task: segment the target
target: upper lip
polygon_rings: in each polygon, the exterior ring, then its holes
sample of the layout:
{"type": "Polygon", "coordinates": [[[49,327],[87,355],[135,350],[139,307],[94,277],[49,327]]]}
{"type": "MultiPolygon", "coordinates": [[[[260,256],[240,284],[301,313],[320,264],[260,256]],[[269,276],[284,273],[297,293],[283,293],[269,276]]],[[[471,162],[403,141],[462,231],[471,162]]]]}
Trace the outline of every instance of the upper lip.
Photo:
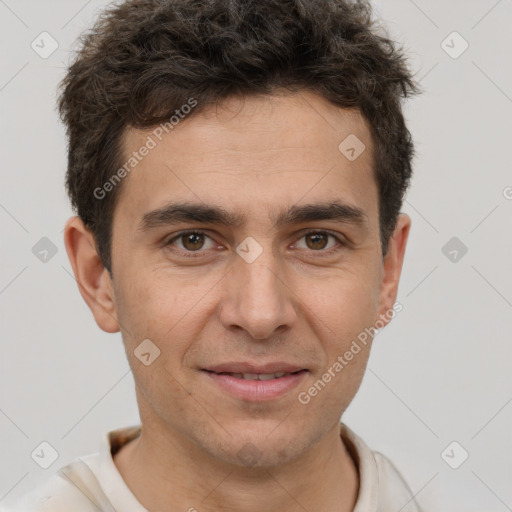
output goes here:
{"type": "Polygon", "coordinates": [[[203,369],[205,370],[217,373],[267,374],[282,373],[291,373],[307,369],[303,367],[284,362],[272,362],[264,364],[260,364],[244,362],[229,362],[211,366],[203,369]]]}

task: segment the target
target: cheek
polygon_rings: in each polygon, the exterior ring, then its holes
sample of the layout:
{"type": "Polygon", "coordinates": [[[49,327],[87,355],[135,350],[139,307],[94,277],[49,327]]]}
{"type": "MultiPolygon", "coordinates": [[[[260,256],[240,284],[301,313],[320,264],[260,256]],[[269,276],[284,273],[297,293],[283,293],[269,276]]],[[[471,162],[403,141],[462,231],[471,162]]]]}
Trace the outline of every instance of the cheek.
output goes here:
{"type": "Polygon", "coordinates": [[[330,311],[334,324],[331,328],[332,332],[326,347],[328,355],[328,368],[335,388],[346,397],[352,397],[359,387],[369,356],[372,338],[369,334],[373,325],[377,305],[366,287],[354,286],[341,296],[336,311],[330,311]]]}
{"type": "Polygon", "coordinates": [[[340,272],[336,273],[315,282],[310,280],[304,281],[304,287],[300,296],[305,298],[303,302],[307,306],[304,310],[309,311],[310,320],[319,326],[324,333],[320,338],[327,339],[330,345],[338,350],[342,349],[347,340],[357,336],[362,330],[372,325],[378,309],[378,285],[372,273],[340,272]]]}
{"type": "Polygon", "coordinates": [[[123,284],[116,289],[116,308],[122,327],[123,339],[127,349],[133,354],[134,349],[145,339],[150,339],[160,350],[159,363],[164,365],[169,371],[173,371],[181,365],[186,354],[212,314],[215,304],[215,295],[212,283],[198,285],[196,278],[153,271],[143,276],[135,276],[119,281],[123,284]]]}
{"type": "Polygon", "coordinates": [[[316,325],[316,334],[322,345],[325,356],[321,373],[315,376],[325,382],[325,392],[321,382],[317,387],[322,389],[322,397],[317,401],[318,405],[333,407],[335,411],[348,405],[360,386],[369,357],[372,338],[371,334],[378,305],[378,290],[370,274],[352,274],[344,273],[309,288],[307,295],[310,308],[310,325],[316,325]],[[327,374],[322,380],[325,371],[327,374]]]}
{"type": "Polygon", "coordinates": [[[133,274],[128,278],[120,276],[121,285],[116,288],[116,310],[122,326],[123,338],[127,345],[135,345],[147,338],[152,339],[161,349],[162,338],[184,314],[185,305],[181,294],[177,293],[175,289],[165,286],[162,281],[152,280],[150,276],[138,276],[133,274]]]}

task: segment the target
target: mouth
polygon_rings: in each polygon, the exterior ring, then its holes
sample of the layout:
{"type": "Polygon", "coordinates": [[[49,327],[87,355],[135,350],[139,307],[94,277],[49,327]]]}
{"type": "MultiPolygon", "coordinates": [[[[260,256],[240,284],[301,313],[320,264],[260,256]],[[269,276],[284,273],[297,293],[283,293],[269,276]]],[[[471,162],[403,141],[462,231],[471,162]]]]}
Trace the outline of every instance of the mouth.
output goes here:
{"type": "Polygon", "coordinates": [[[300,370],[293,372],[286,372],[264,373],[245,373],[219,372],[215,372],[208,370],[204,370],[210,373],[214,373],[217,375],[227,375],[237,379],[246,380],[256,380],[265,381],[277,379],[281,379],[281,378],[307,371],[308,370],[300,370]]]}
{"type": "Polygon", "coordinates": [[[201,370],[213,384],[224,393],[245,401],[264,401],[275,400],[282,397],[298,386],[309,372],[307,369],[295,366],[278,363],[271,365],[259,366],[240,363],[230,364],[201,370]]]}

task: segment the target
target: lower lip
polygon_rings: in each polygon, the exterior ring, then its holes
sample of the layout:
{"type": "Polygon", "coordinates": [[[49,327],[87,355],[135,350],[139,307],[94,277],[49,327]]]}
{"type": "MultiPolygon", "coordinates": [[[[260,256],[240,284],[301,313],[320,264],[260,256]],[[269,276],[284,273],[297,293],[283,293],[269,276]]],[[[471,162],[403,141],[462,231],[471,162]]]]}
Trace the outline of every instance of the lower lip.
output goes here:
{"type": "Polygon", "coordinates": [[[304,370],[300,372],[269,380],[247,380],[234,377],[230,375],[213,373],[213,372],[204,371],[205,374],[224,390],[236,397],[244,400],[253,401],[263,401],[276,399],[282,396],[299,385],[299,384],[305,377],[308,372],[304,370]]]}

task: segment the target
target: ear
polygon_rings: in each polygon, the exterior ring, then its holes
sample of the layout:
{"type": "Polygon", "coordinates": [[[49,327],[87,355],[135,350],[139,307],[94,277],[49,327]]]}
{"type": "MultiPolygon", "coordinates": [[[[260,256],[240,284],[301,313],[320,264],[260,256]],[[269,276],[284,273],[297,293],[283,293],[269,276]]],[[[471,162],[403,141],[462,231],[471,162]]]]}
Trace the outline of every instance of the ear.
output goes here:
{"type": "Polygon", "coordinates": [[[390,316],[390,311],[394,311],[393,306],[396,300],[398,288],[404,257],[407,242],[411,224],[411,219],[407,214],[401,213],[398,217],[395,229],[392,236],[389,241],[388,250],[383,262],[383,266],[379,297],[379,306],[378,311],[380,324],[387,325],[393,316],[390,316]]]}
{"type": "Polygon", "coordinates": [[[81,295],[91,310],[98,325],[101,329],[109,333],[119,332],[119,325],[116,312],[112,282],[109,274],[99,258],[94,237],[79,217],[74,216],[68,220],[65,227],[64,240],[66,249],[81,295]]]}

